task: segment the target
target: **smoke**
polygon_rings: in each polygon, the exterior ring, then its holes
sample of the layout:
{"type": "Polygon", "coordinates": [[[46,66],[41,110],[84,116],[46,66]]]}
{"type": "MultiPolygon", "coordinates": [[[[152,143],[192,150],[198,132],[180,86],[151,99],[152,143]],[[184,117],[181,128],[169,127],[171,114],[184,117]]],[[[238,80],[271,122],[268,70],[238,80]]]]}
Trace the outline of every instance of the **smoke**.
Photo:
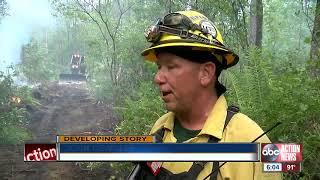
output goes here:
{"type": "Polygon", "coordinates": [[[8,16],[4,17],[0,23],[0,71],[4,71],[9,65],[14,65],[20,62],[20,54],[22,45],[26,44],[30,40],[32,33],[38,29],[48,27],[54,24],[54,19],[51,12],[50,4],[48,0],[7,0],[9,7],[8,16]]]}

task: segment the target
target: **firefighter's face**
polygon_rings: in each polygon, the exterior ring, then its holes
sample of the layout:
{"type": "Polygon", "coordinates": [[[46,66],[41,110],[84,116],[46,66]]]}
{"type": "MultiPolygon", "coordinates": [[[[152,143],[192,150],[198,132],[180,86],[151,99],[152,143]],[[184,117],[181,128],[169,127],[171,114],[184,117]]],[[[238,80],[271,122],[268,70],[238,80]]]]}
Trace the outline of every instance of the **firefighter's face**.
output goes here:
{"type": "Polygon", "coordinates": [[[155,83],[159,86],[162,98],[165,103],[167,110],[175,112],[178,111],[188,110],[192,103],[194,99],[197,95],[197,91],[201,88],[201,83],[199,79],[200,67],[201,65],[169,53],[160,53],[157,57],[157,61],[158,69],[157,73],[154,78],[155,83]]]}

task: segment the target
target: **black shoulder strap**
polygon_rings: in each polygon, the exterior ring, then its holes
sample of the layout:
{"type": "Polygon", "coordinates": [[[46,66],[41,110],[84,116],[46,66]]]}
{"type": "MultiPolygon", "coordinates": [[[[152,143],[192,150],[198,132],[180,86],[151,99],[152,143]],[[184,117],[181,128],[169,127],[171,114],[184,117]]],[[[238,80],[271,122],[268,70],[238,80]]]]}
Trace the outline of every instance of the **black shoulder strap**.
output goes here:
{"type": "MultiPolygon", "coordinates": [[[[239,108],[236,106],[232,105],[228,107],[227,112],[227,113],[224,125],[223,132],[227,126],[234,115],[239,112],[239,108]]],[[[208,142],[209,143],[218,143],[219,139],[213,136],[210,136],[208,142]]]]}
{"type": "MultiPolygon", "coordinates": [[[[184,172],[189,174],[189,177],[193,177],[196,178],[203,169],[205,165],[208,162],[194,162],[188,172],[184,172]]],[[[239,112],[239,108],[235,106],[231,105],[232,106],[229,106],[227,110],[227,114],[223,130],[224,131],[227,126],[234,115],[239,112]]],[[[156,132],[152,134],[156,139],[156,143],[162,143],[165,132],[165,128],[163,127],[162,127],[156,131],[156,132]]],[[[212,172],[215,172],[211,175],[210,180],[215,180],[217,179],[219,164],[218,160],[213,162],[212,172]]],[[[218,143],[219,141],[219,139],[215,137],[211,136],[210,135],[208,142],[209,143],[218,143]]],[[[175,175],[171,173],[165,173],[167,177],[168,176],[172,176],[172,178],[176,178],[180,179],[177,177],[182,176],[186,174],[177,174],[175,175]]]]}
{"type": "Polygon", "coordinates": [[[155,136],[155,142],[158,143],[162,143],[163,142],[164,132],[165,134],[165,129],[166,128],[162,127],[159,129],[154,133],[151,135],[155,136]]]}
{"type": "MultiPolygon", "coordinates": [[[[239,108],[236,106],[232,105],[228,107],[227,111],[227,115],[226,117],[224,126],[223,131],[224,131],[227,126],[234,115],[239,112],[239,108]]],[[[210,176],[210,180],[217,180],[218,173],[219,163],[218,161],[214,161],[213,163],[212,172],[215,172],[210,176]]],[[[208,143],[216,143],[220,140],[215,137],[211,136],[210,137],[208,143]]]]}
{"type": "MultiPolygon", "coordinates": [[[[227,111],[227,115],[226,117],[224,126],[223,131],[224,131],[227,126],[232,118],[234,114],[235,114],[239,112],[239,108],[236,106],[232,105],[228,107],[227,111]]],[[[156,140],[156,143],[160,143],[163,142],[164,132],[165,134],[165,129],[166,128],[162,127],[160,128],[154,133],[151,135],[155,136],[156,140]]],[[[216,143],[220,140],[212,136],[211,135],[208,142],[211,143],[216,143]]]]}
{"type": "Polygon", "coordinates": [[[223,130],[225,130],[225,129],[232,118],[235,114],[239,112],[239,108],[236,106],[232,105],[228,107],[227,111],[227,115],[225,121],[224,127],[223,130]]]}

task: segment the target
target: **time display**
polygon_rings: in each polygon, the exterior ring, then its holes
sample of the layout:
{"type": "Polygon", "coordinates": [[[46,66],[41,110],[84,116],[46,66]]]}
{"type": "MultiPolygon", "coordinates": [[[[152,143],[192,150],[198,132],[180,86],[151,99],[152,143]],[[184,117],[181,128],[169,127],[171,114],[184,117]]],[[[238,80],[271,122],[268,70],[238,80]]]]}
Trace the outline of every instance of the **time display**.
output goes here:
{"type": "Polygon", "coordinates": [[[264,172],[281,172],[282,170],[282,163],[265,163],[264,162],[263,167],[264,172]]]}

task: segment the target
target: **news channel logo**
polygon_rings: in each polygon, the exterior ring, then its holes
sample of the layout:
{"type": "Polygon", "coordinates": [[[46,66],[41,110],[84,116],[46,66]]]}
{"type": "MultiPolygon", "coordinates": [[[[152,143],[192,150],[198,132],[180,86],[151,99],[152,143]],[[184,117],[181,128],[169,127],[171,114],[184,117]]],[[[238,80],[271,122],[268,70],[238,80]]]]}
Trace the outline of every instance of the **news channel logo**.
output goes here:
{"type": "Polygon", "coordinates": [[[265,161],[269,162],[273,162],[277,160],[278,156],[280,155],[280,151],[278,147],[274,144],[266,144],[262,149],[262,153],[261,151],[262,157],[263,157],[265,161]]]}
{"type": "Polygon", "coordinates": [[[57,155],[56,144],[25,144],[24,149],[24,161],[56,161],[57,157],[57,155]]]}
{"type": "Polygon", "coordinates": [[[261,161],[264,162],[302,162],[302,144],[290,143],[280,143],[274,144],[266,143],[262,143],[261,146],[261,161]]]}

